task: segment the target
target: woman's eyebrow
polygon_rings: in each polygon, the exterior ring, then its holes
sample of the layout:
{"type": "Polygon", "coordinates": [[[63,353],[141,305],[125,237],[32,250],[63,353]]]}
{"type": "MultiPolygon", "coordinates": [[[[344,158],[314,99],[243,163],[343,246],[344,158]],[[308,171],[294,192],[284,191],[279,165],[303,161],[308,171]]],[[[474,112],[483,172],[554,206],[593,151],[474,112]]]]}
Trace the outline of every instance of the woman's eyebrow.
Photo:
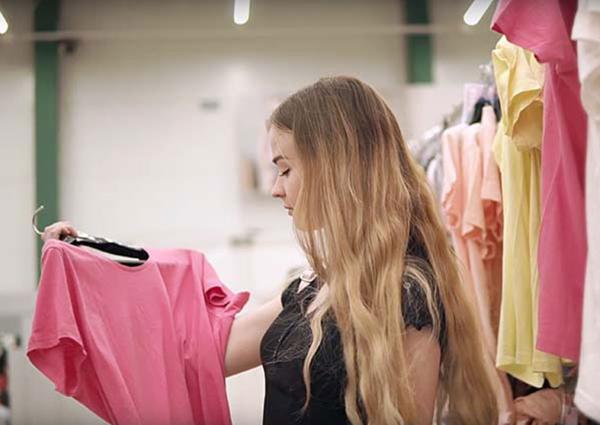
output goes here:
{"type": "Polygon", "coordinates": [[[277,155],[276,157],[272,159],[272,161],[276,166],[277,164],[277,162],[282,159],[286,159],[281,155],[277,155]]]}

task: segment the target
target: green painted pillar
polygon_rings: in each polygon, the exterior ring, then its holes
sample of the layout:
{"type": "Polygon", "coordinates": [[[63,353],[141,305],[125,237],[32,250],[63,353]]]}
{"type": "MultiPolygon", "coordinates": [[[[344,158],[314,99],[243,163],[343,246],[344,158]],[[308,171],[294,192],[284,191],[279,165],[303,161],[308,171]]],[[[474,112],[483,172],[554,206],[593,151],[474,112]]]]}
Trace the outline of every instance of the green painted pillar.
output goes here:
{"type": "MultiPolygon", "coordinates": [[[[34,49],[35,97],[35,162],[36,184],[36,208],[42,204],[46,207],[38,217],[38,227],[42,230],[46,226],[58,220],[59,215],[58,170],[58,151],[59,87],[59,42],[35,42],[34,49]]],[[[60,0],[40,0],[34,10],[34,27],[36,32],[42,32],[56,31],[58,27],[60,8],[60,0]]],[[[42,240],[36,236],[37,240],[38,266],[38,279],[42,240]]]]}
{"type": "MultiPolygon", "coordinates": [[[[432,36],[428,34],[410,34],[406,36],[406,71],[408,83],[433,83],[433,78],[432,68],[433,50],[432,36]]],[[[428,0],[404,0],[405,6],[405,20],[407,24],[417,24],[421,25],[430,23],[428,9],[428,0]]]]}

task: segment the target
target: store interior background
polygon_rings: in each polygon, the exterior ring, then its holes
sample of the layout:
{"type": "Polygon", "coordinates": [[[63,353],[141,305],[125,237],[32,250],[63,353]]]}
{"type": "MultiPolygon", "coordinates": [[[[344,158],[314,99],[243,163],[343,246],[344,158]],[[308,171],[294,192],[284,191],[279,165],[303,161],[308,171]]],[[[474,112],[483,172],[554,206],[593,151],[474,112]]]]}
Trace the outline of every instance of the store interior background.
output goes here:
{"type": "MultiPolygon", "coordinates": [[[[381,91],[395,112],[407,141],[439,123],[462,99],[463,84],[480,80],[479,65],[488,63],[498,35],[490,31],[491,9],[476,27],[466,28],[462,18],[470,0],[428,0],[428,7],[433,46],[432,83],[408,84],[404,6],[403,0],[251,0],[250,19],[243,27],[233,23],[233,0],[61,0],[60,29],[80,38],[71,49],[61,48],[58,115],[59,173],[59,216],[84,232],[146,247],[179,247],[203,250],[230,289],[251,291],[247,312],[278,293],[289,270],[305,263],[292,233],[290,218],[279,201],[245,189],[248,159],[255,155],[270,99],[283,97],[323,76],[342,74],[361,78],[381,91]]],[[[10,353],[10,387],[12,424],[88,424],[103,423],[76,402],[56,394],[51,383],[27,362],[25,349],[37,282],[38,245],[30,223],[36,204],[34,45],[31,41],[35,0],[0,0],[0,8],[10,25],[9,33],[0,36],[0,215],[4,243],[0,243],[0,332],[19,333],[23,344],[10,353]]],[[[229,398],[234,424],[260,424],[264,391],[261,368],[228,379],[229,398]]]]}

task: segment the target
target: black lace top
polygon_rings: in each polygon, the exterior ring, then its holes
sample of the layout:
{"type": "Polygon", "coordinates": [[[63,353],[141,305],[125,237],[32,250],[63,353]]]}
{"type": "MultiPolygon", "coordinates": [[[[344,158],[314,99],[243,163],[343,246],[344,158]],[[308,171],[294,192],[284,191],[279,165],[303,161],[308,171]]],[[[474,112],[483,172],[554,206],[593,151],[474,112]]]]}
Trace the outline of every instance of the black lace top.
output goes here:
{"type": "MultiPolygon", "coordinates": [[[[305,390],[302,369],[311,341],[311,332],[309,322],[304,312],[318,291],[318,278],[298,292],[302,280],[298,278],[290,283],[282,294],[283,309],[262,338],[260,350],[265,375],[266,389],[263,414],[263,425],[284,425],[325,424],[330,425],[349,424],[345,412],[344,395],[346,376],[341,337],[333,319],[325,319],[323,340],[313,359],[311,371],[311,398],[305,415],[300,412],[305,400],[305,390]]],[[[403,285],[403,316],[407,327],[421,328],[432,325],[432,319],[427,308],[425,295],[421,287],[408,278],[403,285]]],[[[442,326],[440,342],[443,348],[444,328],[443,312],[440,308],[442,326]]]]}

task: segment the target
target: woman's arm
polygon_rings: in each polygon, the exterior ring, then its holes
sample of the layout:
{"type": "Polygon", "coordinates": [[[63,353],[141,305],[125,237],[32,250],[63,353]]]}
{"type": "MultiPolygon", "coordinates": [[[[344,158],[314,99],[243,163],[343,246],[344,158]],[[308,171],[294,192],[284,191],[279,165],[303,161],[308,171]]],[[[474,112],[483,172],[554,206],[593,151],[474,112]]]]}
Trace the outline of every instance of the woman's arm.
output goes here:
{"type": "Polygon", "coordinates": [[[237,316],[234,320],[227,345],[225,359],[225,373],[227,377],[231,376],[256,367],[261,364],[260,353],[260,343],[262,338],[266,331],[282,309],[280,294],[270,301],[261,306],[256,310],[249,313],[237,316]]]}
{"type": "Polygon", "coordinates": [[[410,327],[408,327],[405,342],[406,354],[409,366],[409,374],[415,393],[415,397],[420,421],[419,424],[426,424],[428,425],[432,423],[437,395],[439,371],[441,356],[440,346],[431,328],[424,328],[420,330],[410,327]]]}

